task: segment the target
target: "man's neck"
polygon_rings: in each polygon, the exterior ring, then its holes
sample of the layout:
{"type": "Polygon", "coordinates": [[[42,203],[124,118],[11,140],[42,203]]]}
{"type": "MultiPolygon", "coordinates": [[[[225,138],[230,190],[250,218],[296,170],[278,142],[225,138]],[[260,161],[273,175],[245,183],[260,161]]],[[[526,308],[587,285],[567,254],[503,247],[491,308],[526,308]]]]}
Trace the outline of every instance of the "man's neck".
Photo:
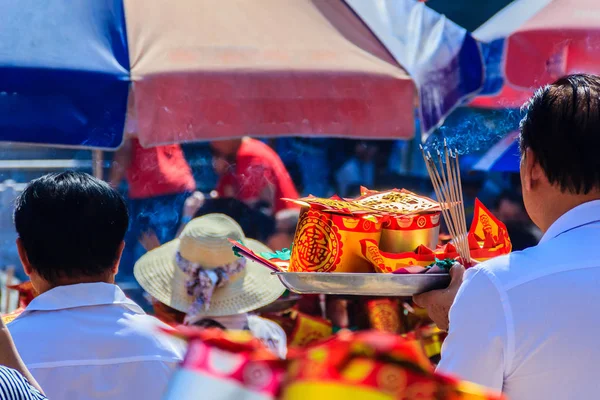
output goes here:
{"type": "Polygon", "coordinates": [[[111,274],[110,275],[104,274],[103,275],[94,277],[88,276],[79,277],[75,278],[61,278],[51,283],[47,281],[43,280],[37,280],[34,282],[32,281],[37,292],[41,294],[50,290],[56,287],[87,283],[104,283],[115,284],[115,276],[111,274]]]}
{"type": "Polygon", "coordinates": [[[569,211],[585,203],[596,200],[600,200],[600,190],[596,190],[586,195],[576,195],[561,193],[560,192],[554,195],[549,196],[545,198],[546,208],[544,211],[544,219],[539,227],[544,234],[549,229],[551,225],[559,219],[563,215],[569,211]]]}

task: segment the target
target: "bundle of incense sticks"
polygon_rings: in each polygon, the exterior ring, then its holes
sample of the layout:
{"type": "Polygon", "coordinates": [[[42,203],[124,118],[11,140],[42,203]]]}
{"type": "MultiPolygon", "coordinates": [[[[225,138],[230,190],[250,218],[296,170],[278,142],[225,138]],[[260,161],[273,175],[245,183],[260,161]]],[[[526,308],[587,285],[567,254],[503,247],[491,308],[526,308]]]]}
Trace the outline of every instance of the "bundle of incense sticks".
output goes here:
{"type": "Polygon", "coordinates": [[[436,196],[441,207],[443,216],[457,251],[466,265],[471,265],[471,259],[468,238],[468,232],[466,222],[461,180],[459,160],[457,152],[449,149],[446,142],[444,143],[443,153],[437,150],[437,157],[434,158],[428,150],[426,153],[422,146],[420,147],[427,167],[428,172],[434,188],[436,196]]]}

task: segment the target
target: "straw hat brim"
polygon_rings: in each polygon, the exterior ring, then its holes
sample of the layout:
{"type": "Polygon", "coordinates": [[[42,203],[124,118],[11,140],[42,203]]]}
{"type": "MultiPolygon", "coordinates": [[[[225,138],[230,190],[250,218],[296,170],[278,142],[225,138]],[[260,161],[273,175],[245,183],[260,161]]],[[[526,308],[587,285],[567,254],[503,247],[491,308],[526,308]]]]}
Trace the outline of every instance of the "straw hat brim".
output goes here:
{"type": "MultiPolygon", "coordinates": [[[[239,314],[253,311],[272,303],[284,293],[285,288],[276,276],[272,275],[269,269],[247,259],[245,274],[221,288],[216,288],[210,302],[210,308],[201,316],[208,317],[213,317],[239,314]]],[[[160,302],[181,312],[187,312],[194,300],[192,296],[188,296],[185,285],[186,276],[176,264],[176,256],[179,246],[179,238],[147,253],[139,259],[134,268],[134,276],[143,289],[160,302]]],[[[253,239],[245,239],[244,244],[256,253],[271,251],[267,246],[253,239]]]]}

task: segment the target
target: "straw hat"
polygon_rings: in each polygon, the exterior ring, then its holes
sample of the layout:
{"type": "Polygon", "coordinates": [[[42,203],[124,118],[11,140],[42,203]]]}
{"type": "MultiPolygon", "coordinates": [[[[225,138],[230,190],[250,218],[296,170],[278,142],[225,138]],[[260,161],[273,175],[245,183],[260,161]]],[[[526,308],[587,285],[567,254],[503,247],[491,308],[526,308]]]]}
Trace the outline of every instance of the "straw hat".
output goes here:
{"type": "MultiPolygon", "coordinates": [[[[186,225],[180,237],[147,253],[135,264],[134,275],[142,288],[157,300],[181,312],[187,312],[196,299],[188,294],[186,287],[188,276],[177,263],[177,252],[184,260],[201,265],[205,271],[230,264],[239,260],[233,252],[229,239],[242,241],[247,247],[256,252],[270,252],[271,250],[258,241],[245,237],[242,229],[234,220],[224,214],[210,214],[195,219],[186,225]]],[[[217,287],[211,297],[209,309],[201,313],[202,317],[213,317],[246,313],[270,304],[281,296],[285,289],[276,276],[271,275],[270,270],[248,259],[245,268],[240,272],[230,277],[224,287],[217,287]]]]}

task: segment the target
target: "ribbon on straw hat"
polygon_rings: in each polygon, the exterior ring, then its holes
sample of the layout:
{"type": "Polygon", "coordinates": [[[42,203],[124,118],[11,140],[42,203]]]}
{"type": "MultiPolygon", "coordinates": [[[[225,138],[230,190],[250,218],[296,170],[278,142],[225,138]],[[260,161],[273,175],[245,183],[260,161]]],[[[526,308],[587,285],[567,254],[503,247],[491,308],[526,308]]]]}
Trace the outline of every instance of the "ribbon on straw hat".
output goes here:
{"type": "Polygon", "coordinates": [[[241,241],[248,247],[258,252],[270,251],[266,246],[255,240],[246,238],[240,226],[231,218],[222,214],[210,214],[193,220],[187,224],[179,238],[163,245],[145,254],[135,265],[134,274],[141,287],[158,301],[172,308],[187,313],[186,321],[191,322],[207,317],[213,317],[246,313],[255,310],[271,303],[281,296],[285,289],[277,277],[271,275],[268,269],[252,261],[237,257],[234,253],[229,240],[241,241]]]}
{"type": "Polygon", "coordinates": [[[189,315],[196,315],[204,311],[208,311],[210,304],[210,300],[215,289],[216,288],[224,287],[229,281],[230,276],[238,274],[245,268],[246,260],[242,258],[226,265],[210,270],[205,269],[201,264],[191,262],[187,260],[177,251],[176,258],[176,262],[178,266],[188,277],[186,284],[187,294],[195,298],[187,313],[189,315]]]}

